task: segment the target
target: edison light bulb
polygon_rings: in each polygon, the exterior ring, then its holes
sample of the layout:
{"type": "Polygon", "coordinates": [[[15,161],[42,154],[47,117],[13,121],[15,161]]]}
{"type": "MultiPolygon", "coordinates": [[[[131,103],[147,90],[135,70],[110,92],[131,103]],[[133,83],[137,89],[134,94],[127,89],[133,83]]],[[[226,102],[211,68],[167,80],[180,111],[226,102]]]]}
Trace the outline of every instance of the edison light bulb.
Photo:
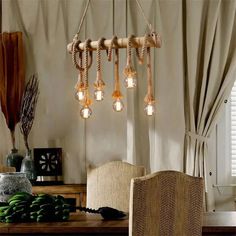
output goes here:
{"type": "Polygon", "coordinates": [[[85,91],[83,90],[78,90],[80,91],[76,92],[75,96],[78,101],[80,101],[84,100],[85,95],[85,91]]]}
{"type": "Polygon", "coordinates": [[[85,106],[80,110],[80,114],[82,118],[86,119],[90,117],[92,113],[92,111],[88,106],[85,106]]]}
{"type": "Polygon", "coordinates": [[[124,105],[122,101],[120,101],[122,100],[118,98],[114,101],[113,105],[113,109],[118,112],[122,111],[124,107],[124,105]]]}
{"type": "Polygon", "coordinates": [[[128,88],[132,88],[136,87],[137,81],[135,77],[129,76],[125,79],[125,87],[128,88]]]}
{"type": "Polygon", "coordinates": [[[151,103],[147,104],[144,110],[145,110],[146,114],[146,115],[151,116],[154,114],[155,110],[154,104],[149,104],[151,103]]]}
{"type": "Polygon", "coordinates": [[[102,101],[104,98],[104,91],[100,89],[96,89],[94,92],[94,97],[96,101],[102,101]]]}

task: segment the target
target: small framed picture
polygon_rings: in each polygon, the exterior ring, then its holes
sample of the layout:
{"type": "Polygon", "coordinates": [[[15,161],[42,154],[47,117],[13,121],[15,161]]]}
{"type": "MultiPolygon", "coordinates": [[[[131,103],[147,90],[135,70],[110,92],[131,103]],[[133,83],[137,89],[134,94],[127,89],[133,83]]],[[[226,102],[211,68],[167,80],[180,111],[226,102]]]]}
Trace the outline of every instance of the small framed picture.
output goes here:
{"type": "Polygon", "coordinates": [[[35,148],[33,149],[34,155],[34,159],[37,176],[62,176],[62,148],[35,148]]]}

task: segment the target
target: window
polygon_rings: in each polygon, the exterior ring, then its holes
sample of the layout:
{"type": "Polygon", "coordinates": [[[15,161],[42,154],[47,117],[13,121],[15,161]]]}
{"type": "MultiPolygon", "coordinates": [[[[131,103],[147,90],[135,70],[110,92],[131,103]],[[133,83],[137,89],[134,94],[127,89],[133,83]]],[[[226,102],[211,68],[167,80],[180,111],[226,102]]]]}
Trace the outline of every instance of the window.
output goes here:
{"type": "Polygon", "coordinates": [[[235,82],[231,92],[230,101],[230,149],[231,167],[231,176],[236,176],[236,82],[235,82]]]}
{"type": "Polygon", "coordinates": [[[217,184],[229,184],[233,183],[236,184],[236,81],[232,89],[231,94],[228,100],[224,105],[222,113],[220,120],[217,125],[216,130],[216,169],[217,167],[216,180],[217,184]]]}

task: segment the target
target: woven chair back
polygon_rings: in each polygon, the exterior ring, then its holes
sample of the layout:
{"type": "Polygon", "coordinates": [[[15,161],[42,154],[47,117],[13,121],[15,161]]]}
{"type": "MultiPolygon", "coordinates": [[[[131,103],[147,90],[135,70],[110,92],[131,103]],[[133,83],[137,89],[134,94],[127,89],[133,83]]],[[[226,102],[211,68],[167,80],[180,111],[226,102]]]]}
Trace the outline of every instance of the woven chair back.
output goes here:
{"type": "Polygon", "coordinates": [[[113,161],[105,164],[101,166],[96,168],[92,168],[88,169],[87,176],[87,207],[96,209],[100,207],[106,207],[104,206],[112,207],[125,212],[129,212],[130,187],[131,179],[135,177],[144,176],[145,174],[145,168],[140,166],[135,166],[125,162],[119,161],[113,161]]]}
{"type": "Polygon", "coordinates": [[[193,177],[177,171],[161,171],[144,177],[132,179],[131,183],[130,206],[129,229],[129,236],[200,236],[202,229],[203,205],[203,178],[193,177]]]}

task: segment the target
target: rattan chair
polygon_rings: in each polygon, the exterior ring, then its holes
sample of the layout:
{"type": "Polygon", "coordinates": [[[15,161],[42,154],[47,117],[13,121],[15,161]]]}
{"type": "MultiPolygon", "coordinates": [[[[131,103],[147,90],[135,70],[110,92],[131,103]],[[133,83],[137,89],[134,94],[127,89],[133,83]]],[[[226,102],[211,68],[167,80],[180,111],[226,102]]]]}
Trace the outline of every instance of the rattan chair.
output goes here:
{"type": "Polygon", "coordinates": [[[129,229],[129,236],[200,236],[202,229],[203,205],[203,178],[193,177],[177,171],[161,171],[142,177],[132,179],[131,183],[130,204],[129,229]]]}
{"type": "Polygon", "coordinates": [[[87,207],[96,209],[100,207],[106,207],[104,206],[112,207],[125,212],[129,211],[130,188],[131,178],[137,177],[145,175],[145,168],[140,166],[135,166],[130,164],[126,162],[118,161],[113,161],[105,164],[99,167],[93,168],[88,169],[87,176],[87,207]]]}
{"type": "Polygon", "coordinates": [[[17,171],[16,170],[15,167],[11,167],[0,165],[0,173],[13,172],[17,171]]]}

